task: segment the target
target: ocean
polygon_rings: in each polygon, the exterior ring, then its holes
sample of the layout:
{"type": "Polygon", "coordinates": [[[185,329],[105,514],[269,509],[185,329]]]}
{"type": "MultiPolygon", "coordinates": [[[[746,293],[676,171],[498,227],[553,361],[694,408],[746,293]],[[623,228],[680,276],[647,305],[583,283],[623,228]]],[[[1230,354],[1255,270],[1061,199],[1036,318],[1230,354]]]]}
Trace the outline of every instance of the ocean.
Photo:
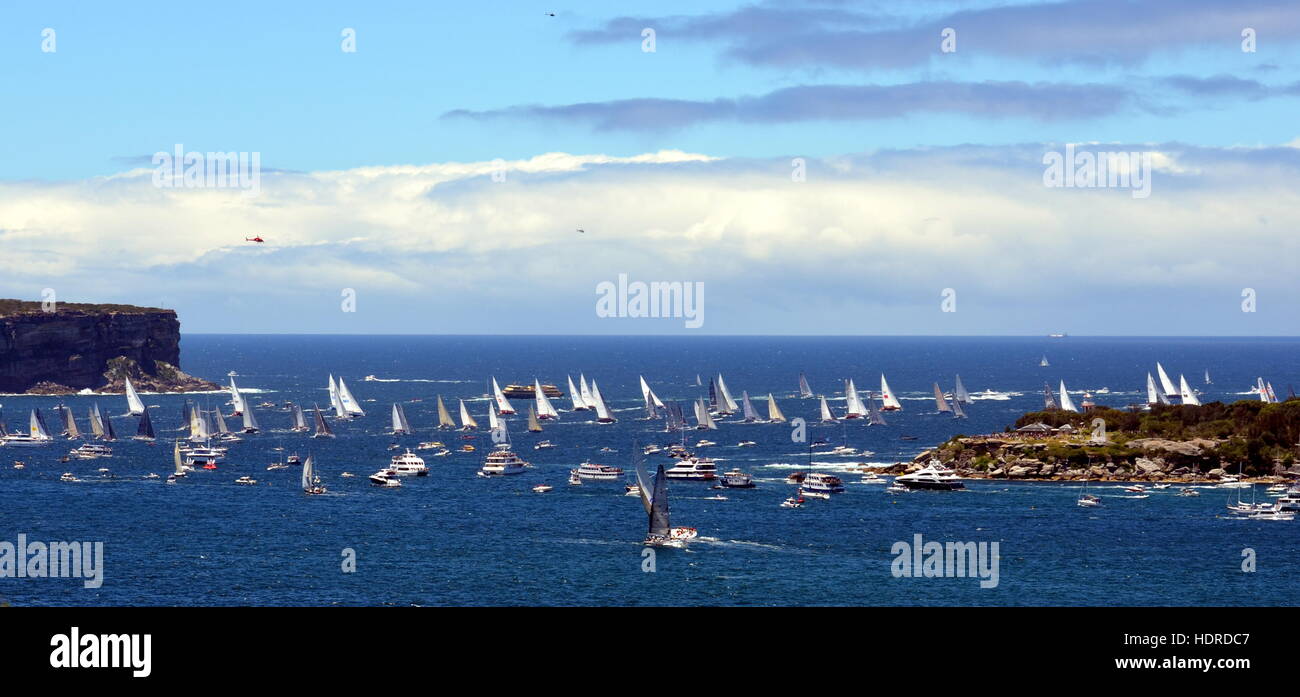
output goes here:
{"type": "MultiPolygon", "coordinates": [[[[8,426],[25,430],[26,411],[38,406],[54,428],[56,403],[68,403],[86,431],[86,410],[97,401],[120,435],[112,459],[58,462],[73,443],[40,448],[0,448],[0,540],[103,541],[103,585],[89,590],[77,579],[0,578],[0,603],[35,605],[1293,605],[1300,585],[1299,522],[1239,521],[1223,515],[1229,491],[1206,488],[1196,499],[1175,497],[1172,489],[1137,501],[1114,485],[1091,485],[1105,502],[1099,509],[1078,508],[1079,483],[972,481],[965,492],[921,492],[891,495],[847,472],[849,464],[905,461],[953,435],[998,432],[1041,404],[1043,385],[1064,380],[1078,403],[1087,389],[1096,403],[1119,407],[1145,400],[1145,375],[1159,362],[1203,392],[1201,401],[1246,399],[1257,375],[1271,381],[1281,398],[1294,381],[1300,338],[576,337],[184,335],[182,369],[221,384],[232,369],[249,400],[328,405],[327,375],[343,376],[368,415],[334,423],[334,441],[289,433],[289,413],[258,408],[263,432],[231,445],[226,464],[171,486],[143,476],[168,473],[185,395],[143,394],[160,439],[156,447],[129,440],[136,427],[121,395],[64,397],[0,396],[8,426]],[[647,519],[636,497],[625,497],[622,482],[567,485],[567,471],[586,459],[631,470],[633,443],[677,443],[659,421],[644,421],[638,377],[644,375],[661,399],[689,406],[720,371],[737,401],[746,390],[762,415],[771,391],[787,417],[809,419],[809,436],[874,452],[859,459],[813,454],[814,469],[844,476],[846,493],[793,510],[778,506],[793,491],[783,477],[808,467],[806,447],[792,443],[790,425],[720,422],[719,431],[687,431],[688,445],[706,437],[718,443],[698,452],[754,474],[758,488],[726,491],[720,501],[704,482],[670,482],[672,524],[698,528],[700,538],[684,550],[656,550],[651,565],[642,552],[647,519]],[[552,400],[562,415],[539,435],[525,432],[527,401],[508,422],[516,451],[536,466],[522,475],[488,480],[474,476],[491,442],[484,430],[473,441],[479,452],[435,457],[423,451],[431,476],[405,479],[402,489],[374,489],[365,477],[388,464],[392,442],[409,448],[429,439],[460,447],[460,432],[434,432],[438,394],[454,413],[461,398],[485,427],[488,382],[564,384],[581,373],[597,380],[619,423],[597,426],[588,412],[572,414],[567,396],[552,400]],[[894,575],[897,544],[924,541],[998,543],[998,583],[989,589],[971,577],[918,578],[894,575]],[[860,391],[878,390],[882,371],[904,406],[882,426],[816,424],[818,401],[796,398],[800,370],[839,414],[843,409],[842,379],[853,377],[860,391]],[[309,498],[298,489],[299,469],[266,471],[280,456],[275,447],[313,457],[330,493],[309,498]],[[957,373],[975,398],[966,421],[935,413],[931,382],[950,390],[957,373]],[[402,401],[415,435],[390,437],[390,409],[402,401]],[[256,487],[233,484],[241,474],[258,479],[256,487]],[[533,450],[541,438],[558,444],[554,450],[533,450]],[[539,482],[555,486],[549,494],[531,492],[539,482]],[[82,482],[58,481],[69,470],[82,482]]],[[[187,395],[204,407],[229,409],[225,394],[187,395]]],[[[649,469],[668,457],[645,457],[649,469]]]]}

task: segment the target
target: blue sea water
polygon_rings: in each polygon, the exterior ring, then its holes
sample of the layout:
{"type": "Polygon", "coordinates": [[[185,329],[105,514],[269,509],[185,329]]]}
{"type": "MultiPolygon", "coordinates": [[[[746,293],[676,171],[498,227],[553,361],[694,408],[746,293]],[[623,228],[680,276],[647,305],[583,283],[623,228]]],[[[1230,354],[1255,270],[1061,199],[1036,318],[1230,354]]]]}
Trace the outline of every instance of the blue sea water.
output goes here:
{"type": "MultiPolygon", "coordinates": [[[[363,419],[334,423],[337,440],[287,433],[288,413],[258,410],[264,432],[232,445],[226,464],[170,487],[143,475],[168,473],[184,395],[143,395],[161,439],[157,447],[121,439],[109,460],[58,462],[70,444],[37,449],[0,448],[0,539],[104,541],[104,583],[88,590],[76,579],[0,579],[0,600],[19,605],[1293,605],[1300,587],[1299,522],[1238,521],[1222,516],[1229,491],[1205,489],[1199,498],[1177,498],[1169,491],[1129,500],[1118,487],[1092,486],[1106,502],[1100,509],[1077,508],[1078,484],[975,481],[966,492],[921,492],[892,496],[845,473],[846,493],[793,510],[778,507],[791,490],[784,475],[807,466],[806,449],[791,442],[789,425],[724,423],[715,432],[687,432],[689,444],[704,436],[719,444],[699,452],[755,474],[759,487],[716,501],[705,483],[671,482],[672,523],[698,528],[701,537],[686,550],[658,550],[653,573],[643,571],[644,512],[619,483],[566,485],[567,470],[588,458],[630,470],[632,443],[675,442],[658,421],[643,421],[638,375],[644,375],[662,399],[689,402],[706,391],[694,383],[722,372],[734,396],[775,394],[786,416],[808,418],[811,436],[874,451],[866,462],[900,462],[955,434],[999,432],[1025,411],[1041,408],[1044,382],[1094,391],[1094,402],[1121,407],[1145,399],[1145,377],[1157,361],[1204,392],[1201,401],[1255,399],[1243,393],[1262,375],[1281,393],[1294,380],[1300,340],[1286,338],[1083,338],[267,336],[185,335],[181,363],[187,372],[222,383],[231,369],[251,402],[327,403],[326,375],[343,375],[368,413],[363,419]],[[396,490],[373,489],[364,477],[388,463],[390,444],[438,440],[457,448],[460,433],[435,431],[437,394],[454,410],[459,397],[485,425],[487,381],[564,383],[581,372],[597,381],[620,422],[602,426],[569,411],[568,397],[554,400],[563,417],[540,434],[525,433],[526,401],[509,423],[517,451],[536,466],[521,476],[487,480],[474,476],[491,441],[480,431],[477,453],[425,458],[432,472],[396,490]],[[923,540],[999,543],[998,586],[982,589],[975,578],[899,578],[891,573],[894,543],[923,540]],[[842,411],[842,378],[853,377],[861,390],[877,389],[882,371],[905,405],[884,427],[815,425],[818,401],[796,399],[799,370],[842,411]],[[265,471],[279,456],[274,447],[314,456],[330,494],[307,498],[298,489],[298,470],[265,471]],[[934,413],[931,382],[950,390],[955,373],[977,397],[965,422],[934,413]],[[416,435],[388,436],[391,403],[402,401],[416,435]],[[356,572],[343,572],[344,549],[355,551],[356,572]],[[983,390],[1011,393],[1009,400],[977,399],[983,390]],[[1245,549],[1253,550],[1256,572],[1242,572],[1245,549]],[[536,452],[531,446],[544,437],[560,447],[536,452]],[[232,483],[246,473],[260,481],[254,488],[232,483]],[[540,496],[529,489],[543,481],[556,489],[540,496]],[[76,472],[82,483],[59,482],[64,471],[76,472]]],[[[114,416],[127,411],[122,396],[0,397],[10,428],[23,427],[28,408],[50,409],[63,400],[83,422],[92,402],[114,416]]],[[[816,470],[840,473],[858,459],[813,455],[816,470]]],[[[135,433],[135,418],[118,415],[113,421],[120,437],[135,433]]],[[[209,408],[226,403],[224,394],[189,395],[209,408]]]]}

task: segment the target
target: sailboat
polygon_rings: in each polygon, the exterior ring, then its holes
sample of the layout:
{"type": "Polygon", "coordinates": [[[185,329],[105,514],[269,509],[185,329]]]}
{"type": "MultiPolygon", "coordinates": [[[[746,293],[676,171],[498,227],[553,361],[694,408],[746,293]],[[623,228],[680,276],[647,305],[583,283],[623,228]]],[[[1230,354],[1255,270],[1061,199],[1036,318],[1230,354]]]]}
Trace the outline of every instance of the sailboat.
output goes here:
{"type": "Polygon", "coordinates": [[[43,417],[38,408],[30,411],[28,435],[10,435],[4,438],[3,445],[13,447],[35,447],[47,445],[53,442],[53,438],[50,436],[43,417]]]}
{"type": "Polygon", "coordinates": [[[437,428],[440,430],[447,429],[455,429],[455,423],[451,417],[440,394],[437,397],[437,406],[439,423],[437,428]]]}
{"type": "Polygon", "coordinates": [[[1171,395],[1178,394],[1178,391],[1160,363],[1157,361],[1157,373],[1163,392],[1167,395],[1171,395]]]}
{"type": "MultiPolygon", "coordinates": [[[[654,482],[652,487],[646,476],[638,455],[636,465],[639,495],[648,516],[648,532],[644,544],[653,547],[683,548],[689,540],[694,539],[698,533],[694,528],[672,527],[670,521],[667,488],[667,479],[662,462],[658,465],[654,482]]],[[[633,447],[634,453],[639,453],[639,449],[633,447]]]]}
{"type": "Polygon", "coordinates": [[[59,409],[63,423],[63,430],[62,435],[70,439],[80,439],[81,435],[75,420],[72,410],[66,406],[60,404],[59,409]]]}
{"type": "Polygon", "coordinates": [[[612,415],[604,399],[600,392],[595,380],[591,381],[591,391],[594,405],[597,415],[597,423],[613,423],[617,421],[612,415]]]}
{"type": "Polygon", "coordinates": [[[111,421],[111,417],[103,417],[96,402],[95,409],[96,415],[100,420],[103,426],[104,434],[101,439],[102,440],[108,442],[112,442],[117,440],[111,421]]]}
{"type": "Polygon", "coordinates": [[[824,395],[820,397],[820,423],[832,423],[837,421],[837,420],[832,413],[827,403],[825,396],[824,395]]]}
{"type": "Polygon", "coordinates": [[[497,409],[494,403],[490,402],[488,404],[488,415],[489,431],[493,433],[498,433],[501,428],[501,420],[498,416],[497,409]]]}
{"type": "Polygon", "coordinates": [[[656,410],[665,408],[664,404],[653,391],[643,376],[640,376],[640,382],[644,400],[656,410]]]}
{"type": "Polygon", "coordinates": [[[1151,373],[1147,372],[1147,405],[1153,405],[1161,403],[1160,395],[1154,379],[1151,373]]]}
{"type": "Polygon", "coordinates": [[[364,416],[365,414],[347,386],[341,375],[338,380],[338,396],[341,404],[345,410],[348,416],[364,416]]]}
{"type": "Polygon", "coordinates": [[[582,401],[587,409],[594,410],[595,408],[594,400],[589,389],[587,381],[585,379],[585,374],[580,373],[579,387],[579,391],[582,401]]]}
{"type": "Polygon", "coordinates": [[[933,389],[937,411],[941,413],[946,412],[951,412],[952,410],[949,406],[937,382],[933,384],[933,389]]]}
{"type": "Polygon", "coordinates": [[[1049,367],[1050,365],[1045,355],[1041,357],[1040,363],[1040,367],[1049,367]]]}
{"type": "MultiPolygon", "coordinates": [[[[320,478],[316,472],[313,456],[309,454],[302,466],[301,485],[305,494],[312,495],[324,494],[327,490],[321,483],[320,478]]],[[[319,407],[316,412],[319,414],[319,407]]]]}
{"type": "Polygon", "coordinates": [[[1195,393],[1190,387],[1184,376],[1180,373],[1180,393],[1181,403],[1185,405],[1195,405],[1199,406],[1201,404],[1195,393]]]}
{"type": "Polygon", "coordinates": [[[528,431],[533,432],[542,432],[542,428],[539,421],[537,414],[533,406],[530,405],[529,412],[528,431]]]}
{"type": "Polygon", "coordinates": [[[884,374],[882,372],[881,379],[881,400],[882,404],[881,411],[896,411],[902,409],[901,404],[889,387],[884,374]]]}
{"type": "Polygon", "coordinates": [[[230,384],[231,402],[233,406],[233,411],[232,415],[240,415],[245,411],[246,405],[243,397],[236,385],[233,377],[230,377],[230,384]]]}
{"type": "Polygon", "coordinates": [[[342,419],[348,419],[349,415],[339,396],[338,386],[331,373],[329,377],[328,391],[329,390],[330,405],[334,412],[335,418],[342,419]]]}
{"type": "Polygon", "coordinates": [[[951,404],[955,420],[956,419],[961,419],[968,418],[961,401],[956,399],[955,394],[951,404]]]}
{"type": "Polygon", "coordinates": [[[503,415],[512,415],[516,413],[510,403],[501,390],[494,376],[491,379],[492,395],[499,413],[503,415]]]}
{"type": "Polygon", "coordinates": [[[407,435],[411,433],[411,429],[403,408],[399,403],[392,404],[392,435],[407,435]]]}
{"type": "Polygon", "coordinates": [[[103,439],[105,433],[100,412],[96,403],[88,411],[88,419],[92,435],[97,439],[103,439]]]}
{"type": "Polygon", "coordinates": [[[125,386],[125,390],[128,403],[128,413],[131,415],[139,415],[145,412],[145,408],[140,398],[136,392],[129,378],[124,376],[125,386]]]}
{"type": "Polygon", "coordinates": [[[590,409],[590,406],[584,401],[584,397],[581,391],[575,387],[571,377],[566,375],[568,385],[568,389],[572,405],[572,411],[585,411],[590,409]]]}
{"type": "Polygon", "coordinates": [[[257,421],[252,407],[245,402],[241,415],[243,423],[242,431],[246,434],[253,434],[260,431],[260,425],[257,421]]]}
{"type": "Polygon", "coordinates": [[[859,418],[866,415],[866,410],[857,391],[853,379],[848,379],[845,384],[846,410],[844,418],[849,419],[859,418]]]}
{"type": "Polygon", "coordinates": [[[554,408],[545,394],[538,380],[535,377],[534,392],[536,407],[535,414],[536,418],[543,420],[554,419],[558,420],[559,416],[558,411],[554,408]]]}
{"type": "Polygon", "coordinates": [[[173,458],[174,472],[166,478],[170,482],[177,478],[186,477],[186,469],[182,459],[182,452],[180,443],[180,439],[175,439],[174,444],[173,458]]]}
{"type": "Polygon", "coordinates": [[[747,391],[742,391],[742,400],[743,420],[747,423],[752,423],[758,421],[758,417],[757,413],[749,399],[747,391]]]}
{"type": "Polygon", "coordinates": [[[151,442],[155,440],[155,434],[149,414],[150,413],[146,410],[141,414],[141,418],[137,430],[137,434],[132,438],[135,440],[151,442]]]}
{"type": "Polygon", "coordinates": [[[799,388],[800,398],[803,399],[813,398],[814,394],[811,389],[804,373],[801,371],[799,375],[799,388]]]}
{"type": "Polygon", "coordinates": [[[1204,375],[1204,384],[1208,385],[1213,383],[1212,382],[1209,371],[1206,368],[1204,375]]]}
{"type": "Polygon", "coordinates": [[[716,380],[718,396],[718,410],[720,414],[729,415],[734,413],[739,409],[739,405],[732,397],[725,383],[721,374],[719,373],[716,380]]]}
{"type": "Polygon", "coordinates": [[[709,409],[702,397],[695,402],[695,416],[697,423],[696,430],[716,430],[717,427],[709,411],[709,409]]]}
{"type": "Polygon", "coordinates": [[[880,410],[877,406],[874,393],[869,391],[867,404],[868,412],[868,425],[887,425],[880,410]]]}
{"type": "Polygon", "coordinates": [[[1073,403],[1067,391],[1064,381],[1060,380],[1060,408],[1064,411],[1075,412],[1079,411],[1073,403]]]}
{"type": "Polygon", "coordinates": [[[1045,383],[1044,386],[1044,409],[1048,411],[1060,409],[1057,403],[1049,384],[1045,383]]]}
{"type": "Polygon", "coordinates": [[[478,430],[478,425],[476,421],[470,414],[465,404],[463,399],[459,400],[461,429],[463,431],[478,430]]]}
{"type": "Polygon", "coordinates": [[[768,398],[768,420],[772,423],[785,423],[787,420],[777,404],[772,393],[769,393],[768,398]]]}
{"type": "Polygon", "coordinates": [[[314,415],[315,427],[315,432],[312,437],[315,438],[333,438],[334,434],[325,419],[318,405],[314,405],[315,407],[314,415]]]}
{"type": "Polygon", "coordinates": [[[953,393],[954,400],[963,404],[969,404],[972,402],[969,394],[961,380],[960,375],[956,375],[955,382],[955,387],[953,393]]]}
{"type": "Polygon", "coordinates": [[[293,419],[293,425],[290,430],[293,432],[306,432],[310,429],[306,422],[305,415],[300,405],[294,404],[292,409],[293,419]]]}

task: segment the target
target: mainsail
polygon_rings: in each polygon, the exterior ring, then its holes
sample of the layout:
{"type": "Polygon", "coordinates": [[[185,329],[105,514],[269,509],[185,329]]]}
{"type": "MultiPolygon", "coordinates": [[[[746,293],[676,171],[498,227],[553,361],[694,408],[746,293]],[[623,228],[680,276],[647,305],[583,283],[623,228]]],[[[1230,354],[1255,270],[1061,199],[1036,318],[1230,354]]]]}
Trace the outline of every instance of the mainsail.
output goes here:
{"type": "Polygon", "coordinates": [[[960,419],[968,417],[960,401],[954,399],[952,402],[952,406],[954,414],[954,418],[960,419]]]}
{"type": "Polygon", "coordinates": [[[744,421],[748,423],[753,422],[758,420],[758,415],[751,402],[746,391],[742,391],[742,400],[744,421]]]}
{"type": "Polygon", "coordinates": [[[1149,371],[1147,374],[1147,404],[1151,405],[1161,403],[1159,392],[1152,375],[1149,371]]]}
{"type": "Polygon", "coordinates": [[[821,410],[820,420],[822,423],[835,422],[836,420],[831,411],[827,403],[825,396],[821,396],[820,401],[820,412],[821,410]]]}
{"type": "Polygon", "coordinates": [[[535,409],[530,404],[529,411],[528,431],[533,432],[541,432],[542,428],[538,420],[535,409]]]}
{"type": "Polygon", "coordinates": [[[814,395],[807,381],[805,374],[801,371],[799,375],[799,386],[800,398],[812,398],[814,395]]]}
{"type": "Polygon", "coordinates": [[[1060,408],[1065,411],[1078,412],[1078,410],[1073,403],[1067,391],[1064,381],[1060,380],[1060,408]]]}
{"type": "Polygon", "coordinates": [[[739,407],[730,394],[720,373],[717,375],[717,384],[719,396],[719,406],[725,408],[718,411],[728,414],[734,413],[739,407]]]}
{"type": "Polygon", "coordinates": [[[305,415],[300,405],[294,403],[293,408],[293,423],[292,430],[298,432],[304,432],[310,429],[309,428],[306,422],[305,415]]]}
{"type": "Polygon", "coordinates": [[[901,404],[889,387],[884,374],[882,372],[881,379],[881,392],[882,410],[890,411],[891,410],[901,410],[901,404]]]}
{"type": "Polygon", "coordinates": [[[938,412],[950,412],[951,410],[946,400],[940,387],[937,383],[933,383],[933,390],[938,412]]]}
{"type": "Polygon", "coordinates": [[[1213,384],[1208,369],[1206,369],[1204,375],[1204,383],[1208,385],[1209,384],[1213,384]]]}
{"type": "Polygon", "coordinates": [[[34,439],[39,439],[46,440],[51,439],[43,417],[38,409],[32,409],[29,421],[29,436],[34,439]]]}
{"type": "Polygon", "coordinates": [[[617,421],[612,415],[604,399],[600,392],[595,380],[591,381],[591,391],[594,402],[594,406],[597,413],[597,422],[602,423],[613,423],[617,421]]]}
{"type": "Polygon", "coordinates": [[[464,399],[459,400],[461,426],[461,430],[475,430],[479,427],[475,419],[470,414],[463,400],[464,399]]]}
{"type": "Polygon", "coordinates": [[[346,385],[341,375],[338,380],[338,394],[340,402],[348,415],[364,416],[365,413],[346,385]]]}
{"type": "Polygon", "coordinates": [[[105,434],[101,415],[98,408],[97,403],[88,410],[88,418],[92,434],[97,438],[102,439],[105,434]]]}
{"type": "Polygon", "coordinates": [[[488,404],[488,415],[489,431],[496,432],[501,427],[501,421],[498,415],[496,407],[494,403],[490,402],[488,404]]]}
{"type": "Polygon", "coordinates": [[[174,472],[176,475],[183,476],[185,475],[182,459],[180,441],[178,438],[174,443],[173,459],[174,467],[174,472]]]}
{"type": "Polygon", "coordinates": [[[503,393],[494,377],[491,378],[492,391],[492,395],[499,413],[503,415],[513,415],[515,411],[508,400],[503,393]]]}
{"type": "Polygon", "coordinates": [[[584,374],[580,373],[579,390],[582,402],[587,409],[595,409],[594,400],[590,391],[584,374]]]}
{"type": "Polygon", "coordinates": [[[1200,405],[1200,402],[1194,391],[1191,389],[1185,377],[1180,373],[1180,395],[1182,404],[1189,405],[1200,405]]]}
{"type": "Polygon", "coordinates": [[[880,410],[877,406],[875,396],[873,392],[868,392],[868,425],[887,425],[880,410]]]}
{"type": "Polygon", "coordinates": [[[72,410],[66,406],[60,405],[60,410],[64,425],[63,435],[71,439],[80,438],[81,436],[74,417],[72,410]]]}
{"type": "Polygon", "coordinates": [[[151,420],[147,410],[141,414],[141,418],[139,422],[135,439],[140,440],[146,440],[150,441],[155,440],[155,435],[151,420]]]}
{"type": "Polygon", "coordinates": [[[961,403],[966,404],[971,403],[971,399],[969,394],[961,380],[960,375],[956,375],[955,386],[953,393],[954,400],[961,403]]]}
{"type": "Polygon", "coordinates": [[[314,417],[315,425],[315,432],[313,437],[334,437],[332,430],[326,421],[318,405],[315,405],[314,417]]]}
{"type": "Polygon", "coordinates": [[[768,398],[768,418],[771,423],[785,423],[787,420],[777,404],[772,393],[769,393],[768,398]]]}
{"type": "Polygon", "coordinates": [[[243,432],[248,434],[256,433],[260,430],[260,426],[257,421],[252,407],[245,403],[241,414],[243,422],[243,432]]]}
{"type": "Polygon", "coordinates": [[[643,395],[643,399],[647,400],[652,403],[655,408],[664,408],[664,403],[655,394],[643,376],[640,376],[640,382],[643,395]]]}
{"type": "Polygon", "coordinates": [[[223,435],[230,433],[230,431],[219,408],[213,410],[216,426],[216,433],[223,435]]]}
{"type": "Polygon", "coordinates": [[[437,395],[437,402],[438,418],[439,420],[438,429],[455,428],[455,423],[449,414],[441,395],[437,395]]]}
{"type": "Polygon", "coordinates": [[[245,411],[246,405],[242,394],[240,393],[232,376],[230,379],[230,385],[231,401],[234,410],[234,414],[240,414],[245,411]]]}
{"type": "Polygon", "coordinates": [[[125,390],[129,408],[128,413],[131,415],[140,415],[146,410],[140,398],[136,392],[129,378],[125,376],[125,390]]]}
{"type": "Polygon", "coordinates": [[[335,413],[335,418],[347,418],[348,413],[340,398],[337,384],[331,374],[329,377],[329,390],[330,404],[335,413]]]}
{"type": "Polygon", "coordinates": [[[392,407],[392,435],[405,435],[411,433],[411,429],[403,408],[400,404],[394,403],[392,407]]]}
{"type": "Polygon", "coordinates": [[[1055,410],[1060,408],[1049,385],[1045,382],[1044,389],[1044,410],[1055,410]]]}
{"type": "Polygon", "coordinates": [[[559,414],[544,393],[539,381],[535,378],[535,390],[536,416],[541,419],[559,419],[559,414]]]}
{"type": "Polygon", "coordinates": [[[579,390],[573,382],[571,376],[566,376],[568,385],[568,389],[572,405],[573,411],[581,411],[588,410],[590,407],[584,402],[583,397],[579,390]]]}
{"type": "MultiPolygon", "coordinates": [[[[302,466],[301,479],[301,485],[304,491],[309,491],[313,489],[315,484],[315,470],[313,457],[309,454],[302,466]]],[[[317,413],[319,416],[319,408],[317,408],[317,413]]]]}
{"type": "Polygon", "coordinates": [[[695,415],[697,422],[696,428],[700,430],[716,430],[717,426],[709,412],[709,408],[702,398],[695,402],[695,415]]]}
{"type": "Polygon", "coordinates": [[[1163,390],[1166,395],[1178,394],[1178,391],[1169,377],[1159,362],[1157,362],[1157,373],[1163,390]]]}
{"type": "Polygon", "coordinates": [[[850,378],[846,383],[845,387],[846,403],[846,409],[845,418],[848,419],[858,418],[866,415],[867,411],[857,391],[853,380],[850,378]]]}
{"type": "Polygon", "coordinates": [[[658,465],[654,483],[652,489],[639,459],[636,464],[638,487],[643,506],[647,513],[649,522],[648,531],[649,535],[668,538],[671,533],[667,492],[667,480],[662,463],[658,465]]]}
{"type": "MultiPolygon", "coordinates": [[[[101,440],[112,442],[117,440],[112,426],[111,417],[102,417],[101,420],[104,430],[104,435],[101,440]]],[[[96,416],[102,416],[96,403],[96,416]]]]}

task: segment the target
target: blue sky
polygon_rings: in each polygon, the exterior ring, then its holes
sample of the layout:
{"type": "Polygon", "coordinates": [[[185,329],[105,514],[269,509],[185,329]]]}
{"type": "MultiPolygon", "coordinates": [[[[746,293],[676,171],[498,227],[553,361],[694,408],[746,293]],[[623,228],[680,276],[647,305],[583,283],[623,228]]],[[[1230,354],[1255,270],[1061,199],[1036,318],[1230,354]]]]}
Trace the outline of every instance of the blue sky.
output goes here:
{"type": "Polygon", "coordinates": [[[772,0],[752,3],[310,3],[33,3],[0,7],[0,78],[10,99],[0,118],[0,296],[35,297],[47,286],[72,299],[171,304],[191,331],[409,331],[410,307],[446,307],[417,331],[682,332],[680,322],[597,319],[592,311],[594,284],[623,272],[649,280],[704,280],[710,285],[706,333],[1169,333],[1294,334],[1295,197],[1300,139],[1300,7],[1281,1],[863,2],[772,0]],[[1039,157],[1067,142],[1158,153],[1152,198],[1139,202],[1117,192],[1043,190],[1039,157]],[[258,151],[266,178],[255,202],[210,191],[160,191],[148,185],[149,156],[179,144],[192,151],[258,151]],[[350,317],[337,311],[339,287],[355,288],[363,301],[350,317]],[[935,317],[940,289],[957,288],[959,312],[935,317]],[[1242,287],[1258,289],[1258,312],[1246,315],[1237,308],[1242,287]],[[808,182],[790,188],[790,160],[808,159],[808,182]],[[342,29],[355,28],[357,52],[340,51],[342,29]],[[945,27],[956,29],[956,52],[938,50],[945,27]],[[56,30],[56,52],[40,51],[45,27],[56,30]],[[642,52],[642,28],[656,31],[655,52],[642,52]],[[1245,26],[1256,31],[1256,52],[1241,50],[1245,26]],[[1096,259],[1076,246],[1088,235],[1097,236],[1096,259]],[[489,278],[465,270],[523,268],[489,278]],[[503,167],[510,173],[503,186],[486,186],[503,167]],[[262,248],[241,244],[254,233],[269,240],[262,248]]]}

